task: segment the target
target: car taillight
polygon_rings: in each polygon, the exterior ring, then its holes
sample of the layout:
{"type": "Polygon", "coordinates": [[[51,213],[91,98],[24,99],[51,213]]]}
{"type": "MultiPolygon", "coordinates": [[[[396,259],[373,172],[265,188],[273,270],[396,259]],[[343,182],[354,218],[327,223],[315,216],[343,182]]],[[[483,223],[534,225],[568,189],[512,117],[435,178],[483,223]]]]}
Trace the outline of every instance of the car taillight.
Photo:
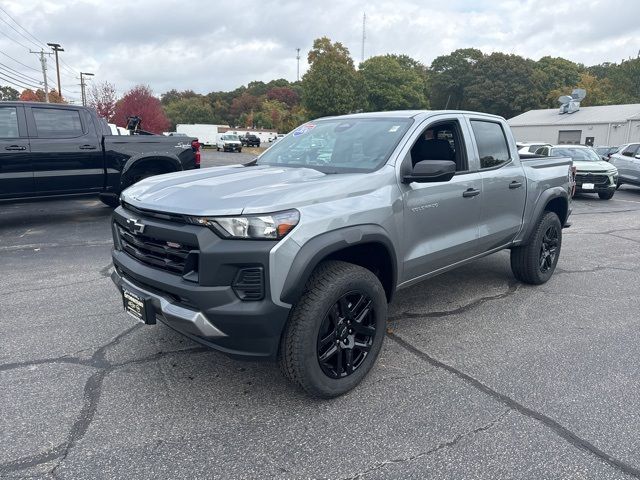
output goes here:
{"type": "Polygon", "coordinates": [[[196,139],[191,142],[191,145],[195,155],[195,165],[199,167],[201,163],[201,159],[200,144],[198,139],[196,139]]]}

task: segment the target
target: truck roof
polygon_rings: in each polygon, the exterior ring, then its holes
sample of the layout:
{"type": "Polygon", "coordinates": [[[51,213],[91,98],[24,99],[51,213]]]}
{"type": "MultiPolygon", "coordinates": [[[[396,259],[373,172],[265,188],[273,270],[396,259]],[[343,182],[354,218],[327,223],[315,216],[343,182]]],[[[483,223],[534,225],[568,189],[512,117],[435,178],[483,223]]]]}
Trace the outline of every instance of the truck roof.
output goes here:
{"type": "Polygon", "coordinates": [[[424,116],[424,117],[442,114],[465,114],[480,115],[488,117],[492,117],[498,119],[502,119],[502,117],[495,115],[479,112],[460,110],[399,110],[395,111],[388,111],[368,112],[356,113],[338,116],[321,117],[324,119],[333,118],[403,118],[415,118],[419,116],[424,116]]]}
{"type": "Polygon", "coordinates": [[[58,108],[71,108],[75,109],[82,108],[82,109],[89,108],[80,105],[76,105],[60,103],[49,103],[33,101],[0,101],[0,105],[9,106],[14,106],[29,105],[42,107],[43,106],[48,106],[58,108]]]}

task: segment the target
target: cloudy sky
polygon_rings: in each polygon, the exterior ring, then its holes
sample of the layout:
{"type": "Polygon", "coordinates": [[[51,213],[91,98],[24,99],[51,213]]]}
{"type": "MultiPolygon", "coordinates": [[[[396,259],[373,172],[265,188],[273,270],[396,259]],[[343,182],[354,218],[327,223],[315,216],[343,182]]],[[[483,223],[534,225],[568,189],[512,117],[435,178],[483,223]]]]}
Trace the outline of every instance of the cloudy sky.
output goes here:
{"type": "MultiPolygon", "coordinates": [[[[569,2],[564,0],[421,0],[305,0],[245,0],[240,2],[196,0],[169,1],[157,0],[2,0],[0,6],[0,76],[12,75],[13,81],[40,78],[38,57],[28,53],[39,41],[60,43],[64,47],[62,76],[63,93],[79,98],[77,71],[94,72],[96,81],[109,80],[121,92],[136,84],[148,84],[158,94],[172,88],[193,90],[204,93],[217,90],[229,90],[253,80],[296,79],[296,47],[301,49],[301,75],[307,68],[306,55],[316,37],[327,36],[348,46],[357,64],[361,58],[362,16],[367,15],[365,57],[392,52],[406,54],[428,65],[436,57],[458,48],[475,47],[487,52],[502,51],[537,59],[545,55],[560,56],[589,65],[637,56],[640,49],[640,2],[625,0],[586,0],[569,2]]],[[[52,67],[48,77],[56,79],[52,67]]]]}

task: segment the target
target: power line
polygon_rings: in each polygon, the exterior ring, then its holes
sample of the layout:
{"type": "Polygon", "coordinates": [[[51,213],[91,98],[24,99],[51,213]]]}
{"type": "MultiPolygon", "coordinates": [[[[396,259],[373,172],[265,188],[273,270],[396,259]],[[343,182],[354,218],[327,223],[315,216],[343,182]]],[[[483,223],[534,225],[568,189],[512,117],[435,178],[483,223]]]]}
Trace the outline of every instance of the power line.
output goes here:
{"type": "Polygon", "coordinates": [[[0,78],[4,80],[5,82],[22,89],[32,89],[33,87],[26,86],[24,85],[11,80],[5,77],[4,77],[2,73],[0,73],[0,78]]]}
{"type": "Polygon", "coordinates": [[[0,35],[1,34],[10,40],[28,50],[31,48],[27,46],[15,39],[11,37],[2,31],[0,31],[0,35]]]}
{"type": "Polygon", "coordinates": [[[24,74],[0,62],[0,68],[3,67],[7,70],[13,73],[21,76],[29,80],[34,81],[39,84],[39,80],[37,80],[37,79],[24,74]]]}
{"type": "Polygon", "coordinates": [[[14,27],[11,24],[1,17],[0,16],[0,21],[4,22],[7,25],[13,30],[21,36],[21,37],[35,45],[39,48],[41,48],[41,46],[39,43],[35,42],[28,37],[26,36],[14,27]]]}
{"type": "Polygon", "coordinates": [[[5,9],[0,6],[0,11],[4,12],[10,19],[24,31],[31,37],[38,42],[40,43],[39,48],[45,46],[45,42],[43,42],[39,39],[33,35],[13,18],[5,9]]]}
{"type": "Polygon", "coordinates": [[[1,51],[0,50],[0,54],[1,54],[12,60],[17,63],[31,70],[38,72],[40,72],[41,71],[37,69],[27,65],[19,61],[5,53],[1,51]]]}
{"type": "Polygon", "coordinates": [[[13,80],[18,82],[22,82],[30,86],[30,88],[40,88],[40,85],[32,83],[27,80],[22,79],[11,74],[1,69],[0,73],[1,73],[6,76],[13,80]]]}

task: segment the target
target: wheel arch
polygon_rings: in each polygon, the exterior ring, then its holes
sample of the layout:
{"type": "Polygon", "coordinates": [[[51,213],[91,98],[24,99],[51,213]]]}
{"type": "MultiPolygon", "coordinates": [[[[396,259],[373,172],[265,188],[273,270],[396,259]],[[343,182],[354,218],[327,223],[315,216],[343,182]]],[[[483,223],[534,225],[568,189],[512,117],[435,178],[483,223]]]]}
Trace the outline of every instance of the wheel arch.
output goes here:
{"type": "Polygon", "coordinates": [[[308,241],[295,256],[285,281],[281,295],[281,301],[291,304],[295,304],[303,293],[307,282],[315,269],[323,260],[341,260],[361,266],[370,270],[379,278],[385,291],[389,303],[395,291],[397,279],[397,260],[392,242],[386,232],[380,225],[367,224],[344,228],[324,233],[308,241]]]}
{"type": "Polygon", "coordinates": [[[141,155],[130,158],[126,163],[121,173],[121,186],[125,186],[126,180],[134,171],[143,170],[147,168],[161,171],[161,173],[169,173],[183,170],[181,162],[176,156],[166,155],[159,155],[141,155]]]}
{"type": "Polygon", "coordinates": [[[547,190],[542,194],[537,203],[534,211],[528,224],[522,239],[521,245],[527,244],[540,219],[546,212],[550,211],[556,213],[560,220],[561,225],[564,227],[567,221],[570,212],[569,207],[569,198],[567,192],[560,187],[547,190]]]}

